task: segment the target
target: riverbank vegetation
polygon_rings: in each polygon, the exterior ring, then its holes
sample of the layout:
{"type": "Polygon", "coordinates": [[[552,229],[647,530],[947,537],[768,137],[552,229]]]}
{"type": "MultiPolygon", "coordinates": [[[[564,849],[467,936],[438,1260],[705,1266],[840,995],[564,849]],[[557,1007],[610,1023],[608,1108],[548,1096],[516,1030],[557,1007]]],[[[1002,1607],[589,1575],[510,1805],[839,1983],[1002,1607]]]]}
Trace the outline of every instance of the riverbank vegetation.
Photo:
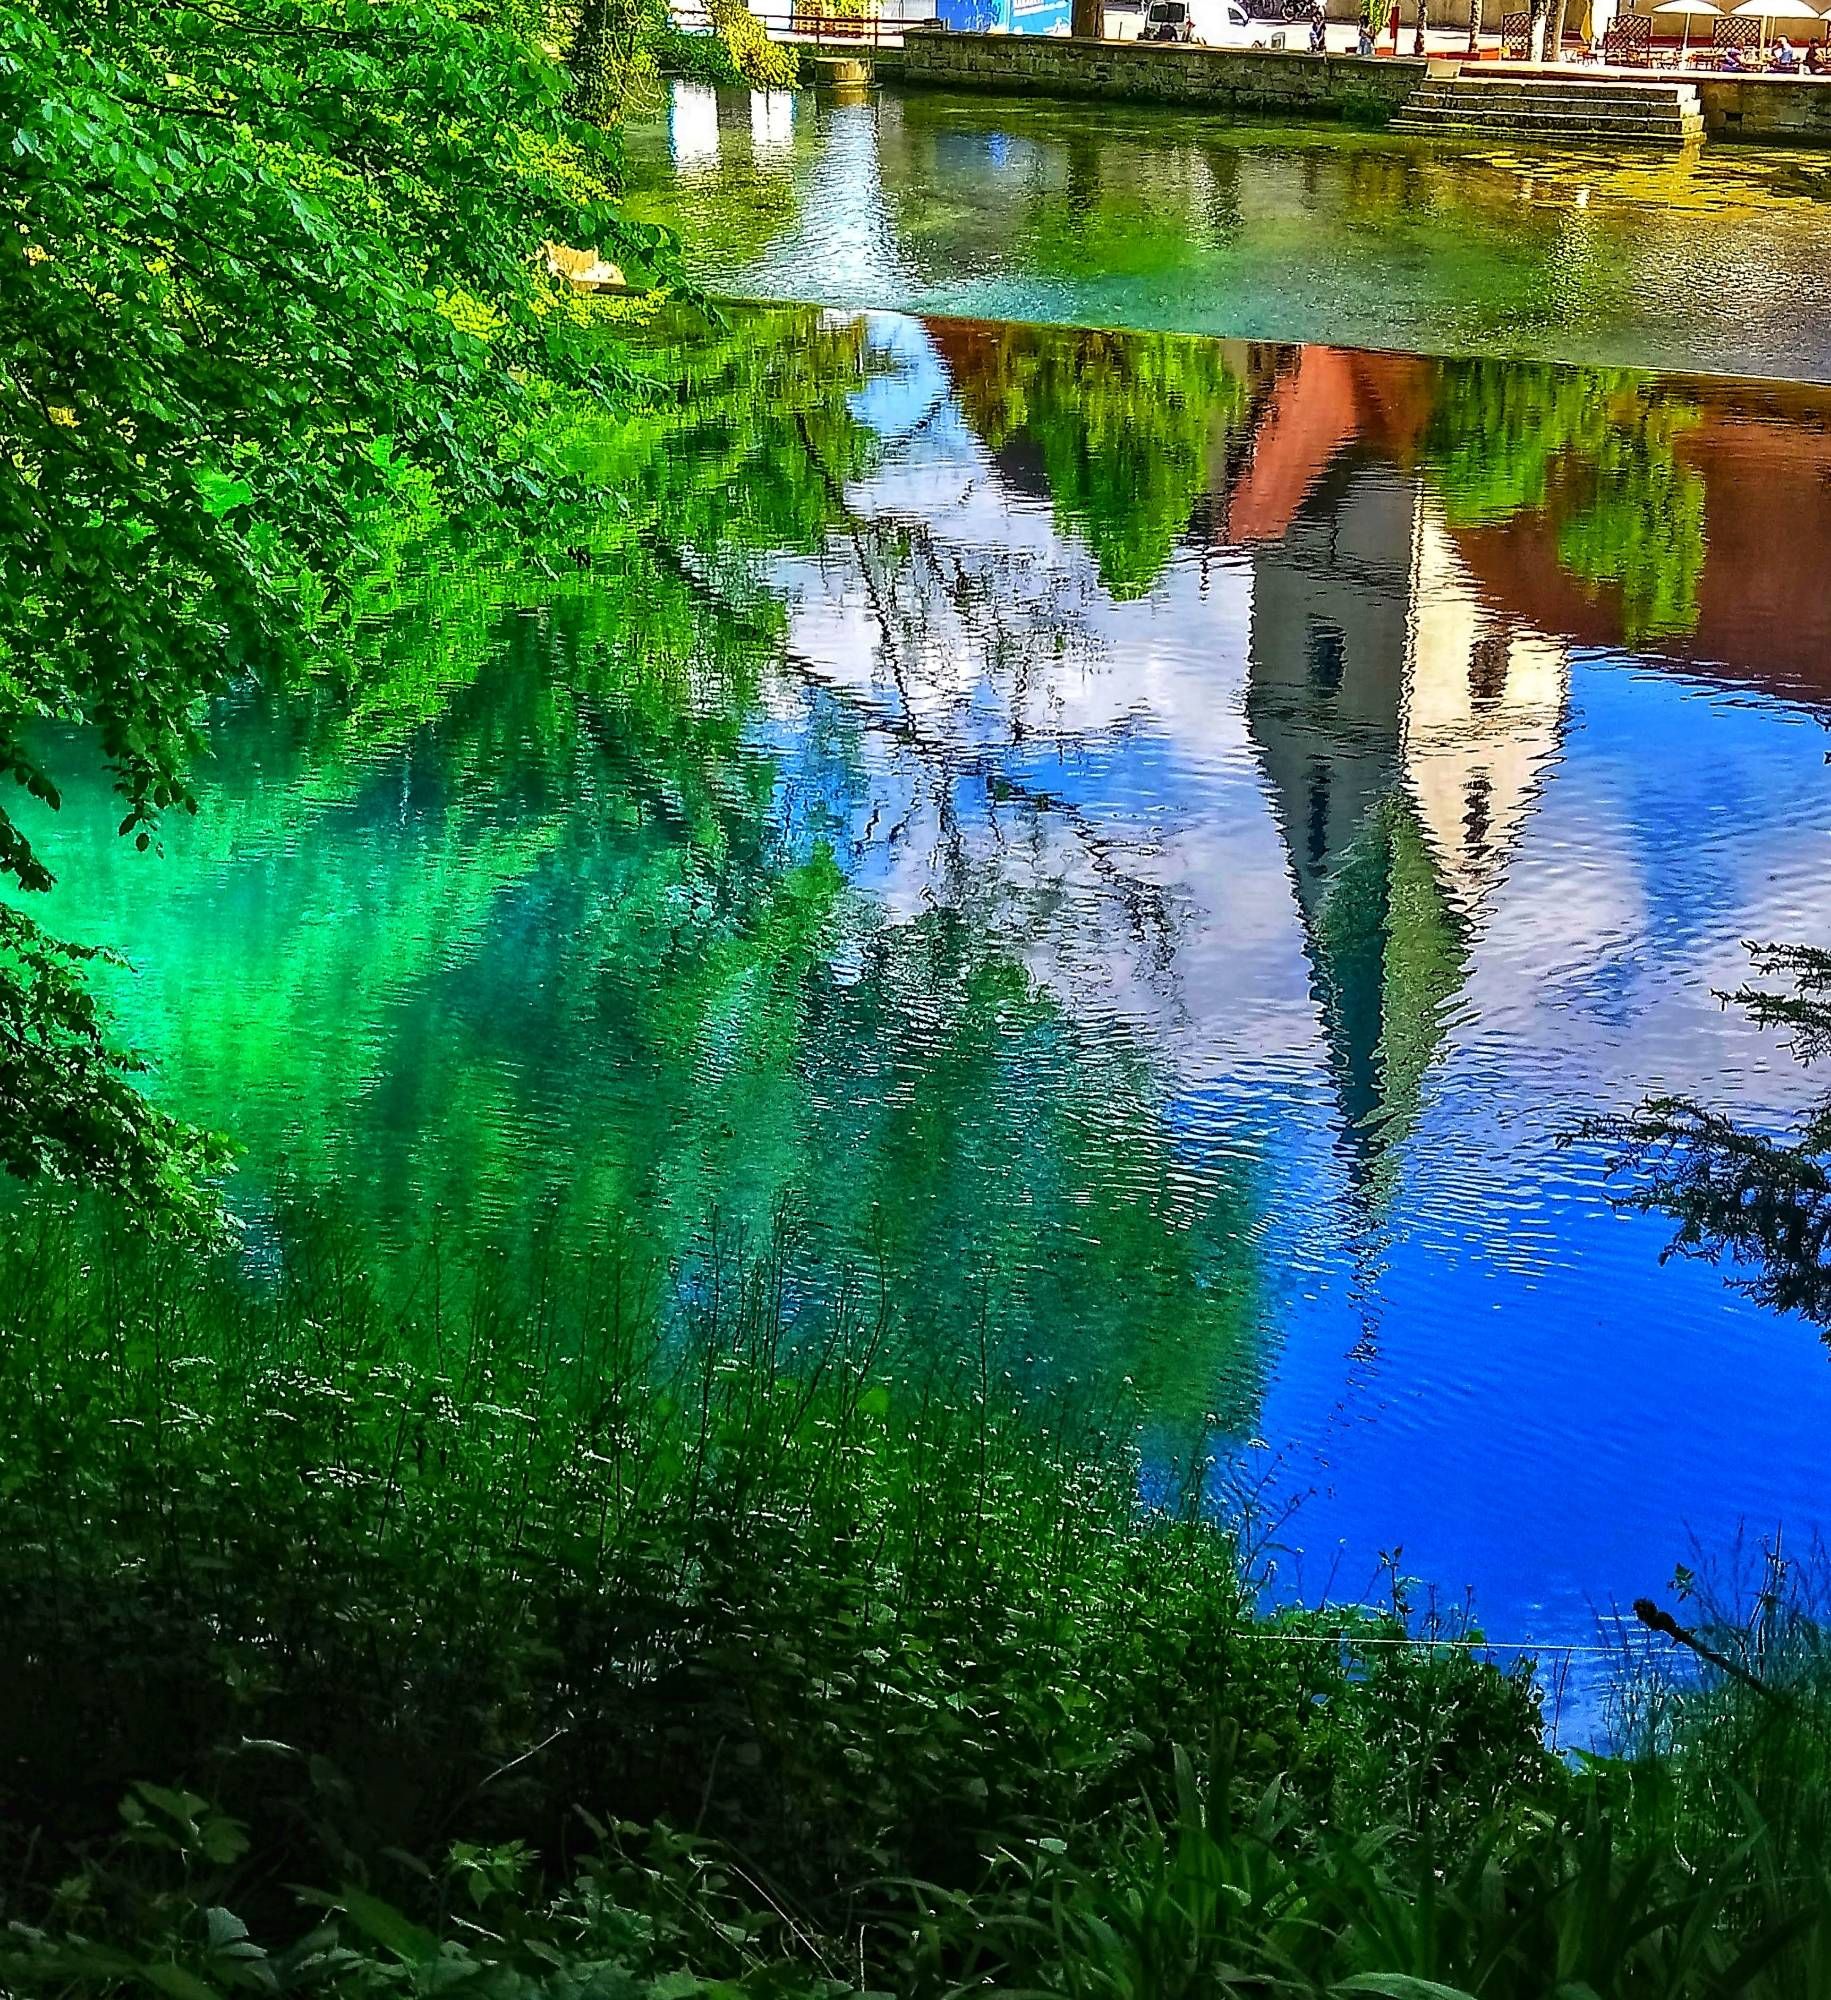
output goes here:
{"type": "Polygon", "coordinates": [[[906,1337],[905,1304],[860,1273],[823,1269],[786,1236],[748,1256],[728,1245],[662,1279],[624,1239],[589,1252],[429,1264],[409,1305],[389,1306],[347,1233],[306,1211],[275,1215],[260,1253],[217,1257],[40,1208],[0,1251],[0,1446],[8,1931],[0,1979],[17,1992],[851,1993],[1804,1995],[1829,1990],[1823,1683],[1799,1625],[1781,1692],[1688,1690],[1643,1719],[1644,1757],[1566,1764],[1546,1750],[1533,1680],[1366,1614],[1262,1613],[1198,1468],[1143,1467],[1126,1413],[1025,1391],[969,1336],[952,1351],[906,1337]],[[1140,1505],[1146,1470],[1169,1504],[1140,1505]]]}

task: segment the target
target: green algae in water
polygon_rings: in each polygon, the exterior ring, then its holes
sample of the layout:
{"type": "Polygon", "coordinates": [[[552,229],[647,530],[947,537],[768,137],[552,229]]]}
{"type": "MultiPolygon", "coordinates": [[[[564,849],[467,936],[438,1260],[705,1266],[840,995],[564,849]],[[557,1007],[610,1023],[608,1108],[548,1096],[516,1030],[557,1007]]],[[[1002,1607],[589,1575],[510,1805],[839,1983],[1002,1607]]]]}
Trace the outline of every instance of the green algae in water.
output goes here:
{"type": "Polygon", "coordinates": [[[1404,349],[1424,353],[1526,357],[1822,379],[1831,374],[1831,170],[1813,160],[1716,144],[1695,155],[1604,157],[1498,146],[1459,148],[1328,126],[1275,128],[1178,110],[885,90],[864,104],[805,94],[759,118],[743,94],[679,84],[664,114],[629,131],[633,207],[642,217],[681,225],[694,272],[716,292],[872,307],[1404,349]]]}

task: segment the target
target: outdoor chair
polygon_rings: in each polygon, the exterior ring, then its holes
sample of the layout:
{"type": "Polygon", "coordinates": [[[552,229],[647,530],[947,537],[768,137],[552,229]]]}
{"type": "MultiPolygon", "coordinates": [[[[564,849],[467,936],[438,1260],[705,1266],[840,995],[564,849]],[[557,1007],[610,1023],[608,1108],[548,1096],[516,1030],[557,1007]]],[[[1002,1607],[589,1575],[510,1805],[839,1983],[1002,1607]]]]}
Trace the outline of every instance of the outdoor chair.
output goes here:
{"type": "Polygon", "coordinates": [[[1738,52],[1745,67],[1751,70],[1760,67],[1761,22],[1751,17],[1724,16],[1711,22],[1711,63],[1720,69],[1725,55],[1732,49],[1738,52]]]}
{"type": "Polygon", "coordinates": [[[1504,54],[1508,59],[1525,59],[1529,50],[1531,15],[1523,11],[1503,14],[1501,25],[1501,35],[1504,54]]]}
{"type": "Polygon", "coordinates": [[[1651,33],[1653,24],[1649,16],[1636,14],[1618,15],[1606,28],[1603,41],[1603,59],[1606,64],[1623,67],[1650,67],[1652,63],[1651,33]]]}

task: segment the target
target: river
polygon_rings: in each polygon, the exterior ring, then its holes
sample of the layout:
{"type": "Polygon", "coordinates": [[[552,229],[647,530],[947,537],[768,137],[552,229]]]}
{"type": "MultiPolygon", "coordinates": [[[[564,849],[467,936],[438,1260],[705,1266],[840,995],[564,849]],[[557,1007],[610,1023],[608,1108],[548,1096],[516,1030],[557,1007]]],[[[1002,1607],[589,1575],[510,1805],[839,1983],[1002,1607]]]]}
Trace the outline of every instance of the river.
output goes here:
{"type": "MultiPolygon", "coordinates": [[[[1621,1209],[1607,1146],[1571,1137],[1584,1118],[1680,1092],[1777,1131],[1814,1099],[1812,1077],[1717,993],[1747,976],[1746,940],[1830,933],[1831,390],[1646,370],[787,306],[736,312],[712,335],[659,327],[644,360],[671,388],[641,423],[578,442],[618,495],[590,569],[448,550],[374,608],[371,690],[360,706],[231,702],[214,720],[200,812],[144,858],[114,838],[99,773],[43,831],[59,928],[128,953],[107,994],[163,1099],[244,1147],[231,1193],[254,1247],[289,1181],[332,1181],[395,1255],[455,1237],[623,1227],[689,1284],[713,1230],[759,1243],[787,1216],[828,1268],[867,1262],[934,1341],[987,1341],[1000,1365],[1138,1395],[1154,1482],[1205,1451],[1253,1514],[1276,1590],[1361,1596],[1415,1575],[1509,1641],[1586,1644],[1597,1612],[1662,1587],[1693,1549],[1822,1521],[1831,1360],[1813,1327],[1757,1305],[1725,1267],[1664,1255],[1672,1225],[1621,1209]]],[[[796,102],[784,128],[790,194],[741,251],[716,217],[699,240],[711,279],[854,290],[806,247],[852,230],[812,199],[849,110],[796,102]]],[[[1084,307],[1077,281],[1019,269],[1035,232],[948,210],[920,239],[949,305],[1084,307]]],[[[955,140],[990,160],[993,110],[862,106],[932,167],[955,140]]],[[[1781,290],[1738,333],[1745,363],[1809,368],[1810,298],[1781,290]]],[[[890,271],[909,243],[883,150],[860,210],[890,271]]],[[[1434,324],[1454,286],[1426,259],[1375,330],[1434,324]]],[[[1019,186],[1050,184],[1046,140],[1018,132],[1003,155],[1019,186]]],[[[1299,137],[1326,183],[1367,142],[1299,137]]],[[[1114,312],[1146,323],[1176,296],[1141,278],[1114,312]]],[[[1331,333],[1375,287],[1362,271],[1335,294],[1331,333]]],[[[1657,354],[1673,302],[1660,294],[1634,337],[1657,354]]],[[[1270,155],[1232,183],[1250,217],[1270,155]]],[[[753,162],[770,107],[734,131],[753,162]]]]}

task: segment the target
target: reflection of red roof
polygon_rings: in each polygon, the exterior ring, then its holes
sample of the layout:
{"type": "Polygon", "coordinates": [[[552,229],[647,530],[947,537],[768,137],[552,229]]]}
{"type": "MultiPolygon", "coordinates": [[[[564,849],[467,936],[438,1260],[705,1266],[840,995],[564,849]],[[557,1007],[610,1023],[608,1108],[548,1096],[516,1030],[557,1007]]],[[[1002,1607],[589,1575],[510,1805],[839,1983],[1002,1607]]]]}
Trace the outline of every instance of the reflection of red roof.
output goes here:
{"type": "MultiPolygon", "coordinates": [[[[1633,645],[1798,698],[1831,700],[1831,388],[1695,379],[1672,380],[1669,393],[1698,420],[1676,435],[1675,452],[1704,482],[1705,558],[1698,584],[1696,630],[1633,645]]],[[[1398,355],[1307,347],[1252,349],[1254,375],[1269,373],[1247,455],[1216,463],[1197,532],[1231,543],[1280,538],[1334,459],[1351,445],[1411,464],[1430,421],[1444,364],[1398,355]]],[[[1492,609],[1577,644],[1627,648],[1619,591],[1575,578],[1560,561],[1558,496],[1544,507],[1496,525],[1454,531],[1456,545],[1492,609]]],[[[927,328],[958,383],[997,393],[1000,344],[1010,332],[981,323],[930,321],[927,328]]]]}
{"type": "MultiPolygon", "coordinates": [[[[1684,385],[1701,421],[1676,439],[1676,453],[1704,482],[1705,560],[1698,587],[1696,631],[1648,641],[1661,653],[1794,697],[1831,699],[1831,392],[1821,389],[1698,382],[1684,385]]],[[[1582,644],[1613,648],[1625,645],[1618,591],[1588,589],[1559,565],[1556,518],[1545,512],[1454,536],[1460,552],[1494,607],[1582,644]]]]}
{"type": "Polygon", "coordinates": [[[1407,458],[1430,413],[1432,372],[1427,364],[1410,358],[1308,346],[1294,351],[1277,377],[1257,429],[1248,465],[1231,492],[1222,520],[1223,539],[1233,542],[1282,538],[1300,506],[1337,453],[1351,443],[1365,442],[1407,458]]]}

